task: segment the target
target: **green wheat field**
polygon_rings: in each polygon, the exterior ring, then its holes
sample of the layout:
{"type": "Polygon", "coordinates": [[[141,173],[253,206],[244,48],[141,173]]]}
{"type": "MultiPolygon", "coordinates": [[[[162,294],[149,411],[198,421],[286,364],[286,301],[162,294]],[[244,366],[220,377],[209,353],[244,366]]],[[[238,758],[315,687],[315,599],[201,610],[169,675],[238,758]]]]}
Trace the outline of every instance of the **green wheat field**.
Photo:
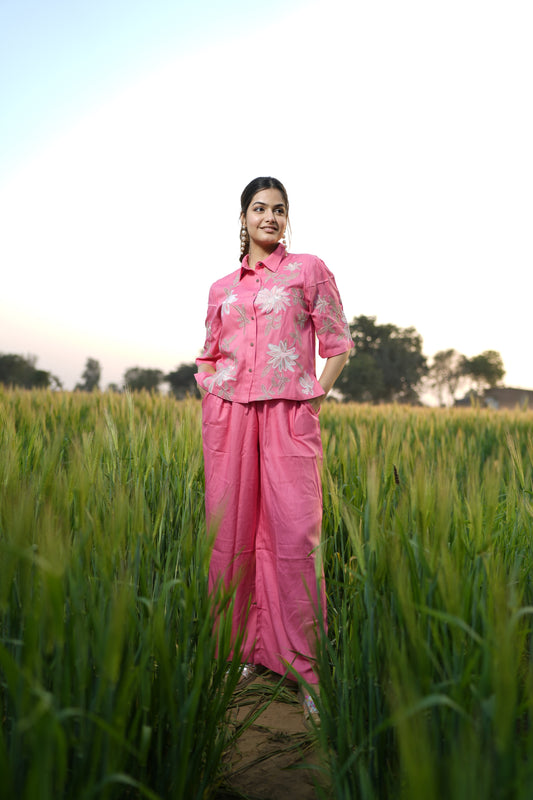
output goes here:
{"type": "MultiPolygon", "coordinates": [[[[231,596],[207,596],[208,540],[205,529],[199,401],[156,396],[0,390],[0,797],[21,800],[136,798],[217,798],[225,795],[228,747],[239,733],[229,718],[239,652],[226,679],[231,596]],[[215,635],[213,625],[215,603],[222,610],[215,635]]],[[[329,628],[318,636],[321,728],[313,733],[318,797],[421,800],[526,799],[533,797],[533,480],[533,413],[330,404],[322,409],[324,453],[324,517],[322,555],[327,584],[329,628]]]]}

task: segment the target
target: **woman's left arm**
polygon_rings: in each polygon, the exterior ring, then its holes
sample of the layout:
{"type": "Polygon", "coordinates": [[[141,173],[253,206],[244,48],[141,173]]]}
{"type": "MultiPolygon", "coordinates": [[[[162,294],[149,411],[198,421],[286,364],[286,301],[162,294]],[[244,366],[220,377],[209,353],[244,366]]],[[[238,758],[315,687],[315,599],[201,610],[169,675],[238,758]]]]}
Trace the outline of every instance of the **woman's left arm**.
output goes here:
{"type": "Polygon", "coordinates": [[[326,361],[324,368],[319,378],[319,382],[324,390],[324,394],[320,396],[313,398],[308,401],[315,412],[318,412],[323,401],[335,383],[347,361],[351,351],[347,350],[346,352],[330,357],[326,361]]]}

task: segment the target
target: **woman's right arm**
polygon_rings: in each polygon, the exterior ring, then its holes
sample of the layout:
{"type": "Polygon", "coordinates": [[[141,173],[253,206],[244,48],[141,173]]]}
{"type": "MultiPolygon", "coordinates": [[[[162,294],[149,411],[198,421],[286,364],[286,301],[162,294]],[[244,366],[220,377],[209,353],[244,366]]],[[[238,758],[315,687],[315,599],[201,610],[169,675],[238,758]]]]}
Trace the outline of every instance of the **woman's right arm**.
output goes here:
{"type": "MultiPolygon", "coordinates": [[[[218,305],[215,294],[213,285],[210,290],[209,295],[207,314],[205,325],[206,331],[206,337],[202,353],[196,360],[198,374],[204,373],[213,374],[216,372],[216,363],[220,355],[218,345],[220,336],[221,322],[218,305]]],[[[202,398],[207,394],[206,390],[198,384],[198,388],[202,398]]]]}

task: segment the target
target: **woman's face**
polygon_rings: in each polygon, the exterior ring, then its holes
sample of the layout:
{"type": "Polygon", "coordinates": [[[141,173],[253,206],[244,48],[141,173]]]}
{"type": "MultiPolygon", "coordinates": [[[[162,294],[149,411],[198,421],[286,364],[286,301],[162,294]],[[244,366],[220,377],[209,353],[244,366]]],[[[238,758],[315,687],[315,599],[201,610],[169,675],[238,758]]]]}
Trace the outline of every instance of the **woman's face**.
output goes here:
{"type": "Polygon", "coordinates": [[[248,230],[250,242],[268,252],[274,250],[278,243],[283,237],[287,224],[287,209],[281,193],[278,189],[268,188],[256,193],[245,214],[241,216],[241,220],[248,230]]]}

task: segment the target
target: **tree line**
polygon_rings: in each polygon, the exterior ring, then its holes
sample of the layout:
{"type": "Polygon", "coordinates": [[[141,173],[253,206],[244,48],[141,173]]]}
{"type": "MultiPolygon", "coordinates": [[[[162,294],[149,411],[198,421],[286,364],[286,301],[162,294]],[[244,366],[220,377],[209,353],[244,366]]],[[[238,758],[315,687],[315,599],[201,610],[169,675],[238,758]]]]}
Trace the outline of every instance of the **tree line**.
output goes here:
{"type": "MultiPolygon", "coordinates": [[[[350,326],[354,348],[336,386],[336,393],[339,400],[376,403],[395,402],[419,404],[422,393],[433,392],[441,405],[453,403],[459,391],[470,390],[481,396],[486,389],[496,386],[503,378],[505,372],[500,354],[493,350],[487,350],[476,356],[469,358],[452,349],[440,351],[434,355],[430,365],[422,350],[422,338],[414,327],[401,328],[393,324],[378,324],[375,317],[362,315],[354,318],[350,326]]],[[[177,365],[174,371],[168,373],[152,368],[131,367],[124,372],[122,387],[111,383],[106,389],[117,391],[125,390],[158,392],[163,383],[167,383],[173,395],[179,399],[196,394],[195,363],[177,365]]],[[[35,357],[0,353],[0,384],[29,388],[62,388],[60,380],[49,372],[37,369],[35,357]]],[[[100,389],[101,373],[100,361],[88,357],[79,382],[75,385],[75,391],[91,392],[100,389]]]]}
{"type": "Polygon", "coordinates": [[[431,365],[422,351],[422,338],[414,327],[401,328],[393,324],[377,324],[376,317],[360,315],[349,325],[354,346],[351,356],[340,377],[337,386],[343,397],[348,400],[376,403],[392,402],[419,403],[421,394],[428,392],[435,394],[441,406],[454,402],[460,390],[469,390],[480,396],[488,389],[494,387],[504,378],[505,372],[501,356],[497,351],[487,350],[469,359],[452,348],[435,353],[431,365]]]}

